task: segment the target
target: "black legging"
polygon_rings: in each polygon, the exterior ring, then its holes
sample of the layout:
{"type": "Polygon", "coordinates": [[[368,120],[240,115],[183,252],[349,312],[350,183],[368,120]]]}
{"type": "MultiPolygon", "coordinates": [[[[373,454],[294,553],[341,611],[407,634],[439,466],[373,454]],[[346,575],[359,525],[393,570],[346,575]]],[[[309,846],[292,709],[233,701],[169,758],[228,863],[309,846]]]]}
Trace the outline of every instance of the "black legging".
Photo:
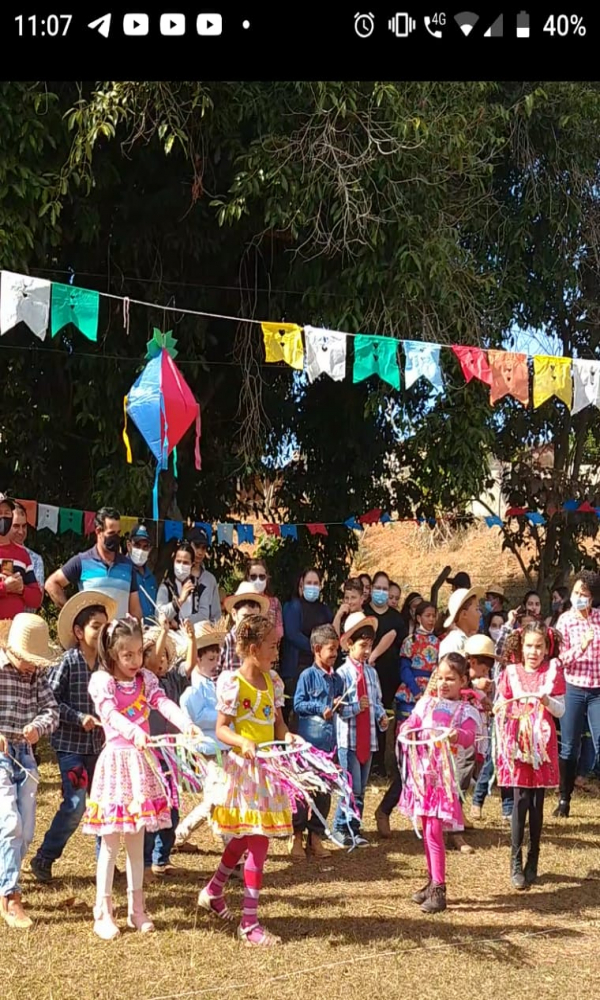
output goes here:
{"type": "Polygon", "coordinates": [[[511,839],[512,853],[516,854],[522,850],[527,819],[529,813],[530,852],[536,856],[539,852],[543,821],[543,813],[545,794],[545,788],[530,788],[514,787],[514,803],[512,815],[511,839]]]}

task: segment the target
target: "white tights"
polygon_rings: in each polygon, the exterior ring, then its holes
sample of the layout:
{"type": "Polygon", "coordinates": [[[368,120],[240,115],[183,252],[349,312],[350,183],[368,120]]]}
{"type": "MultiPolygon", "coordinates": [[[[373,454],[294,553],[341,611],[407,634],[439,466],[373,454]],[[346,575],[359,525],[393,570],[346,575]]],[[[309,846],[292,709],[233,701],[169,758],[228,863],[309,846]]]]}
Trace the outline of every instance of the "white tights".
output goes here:
{"type": "MultiPolygon", "coordinates": [[[[96,884],[97,888],[97,906],[102,906],[104,900],[112,896],[115,866],[120,845],[121,834],[115,833],[102,836],[97,866],[96,884]]],[[[125,834],[127,888],[129,893],[138,891],[143,889],[144,866],[144,829],[134,834],[125,834]]]]}

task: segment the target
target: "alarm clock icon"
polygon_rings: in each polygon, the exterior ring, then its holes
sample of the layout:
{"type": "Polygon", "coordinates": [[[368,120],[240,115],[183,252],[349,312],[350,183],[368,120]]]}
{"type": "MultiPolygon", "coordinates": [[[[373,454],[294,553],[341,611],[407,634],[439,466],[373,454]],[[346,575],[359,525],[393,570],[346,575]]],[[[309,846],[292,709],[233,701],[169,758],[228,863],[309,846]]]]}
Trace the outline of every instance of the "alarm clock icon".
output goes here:
{"type": "Polygon", "coordinates": [[[367,38],[371,36],[374,30],[374,15],[371,13],[357,13],[355,16],[355,33],[361,38],[367,38]]]}

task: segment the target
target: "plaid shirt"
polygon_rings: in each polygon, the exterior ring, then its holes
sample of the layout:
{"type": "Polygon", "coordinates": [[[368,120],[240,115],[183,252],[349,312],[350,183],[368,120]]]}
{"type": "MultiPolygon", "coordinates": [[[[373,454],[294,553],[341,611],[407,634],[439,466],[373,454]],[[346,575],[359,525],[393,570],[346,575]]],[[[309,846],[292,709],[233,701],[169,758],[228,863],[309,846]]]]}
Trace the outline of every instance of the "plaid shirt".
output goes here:
{"type": "Polygon", "coordinates": [[[60,664],[50,672],[49,683],[59,705],[60,725],[52,737],[51,742],[54,749],[59,752],[87,755],[99,755],[103,742],[103,733],[100,727],[87,732],[81,727],[83,716],[96,714],[88,689],[92,672],[79,648],[73,648],[66,652],[60,664]]]}
{"type": "Polygon", "coordinates": [[[234,626],[227,635],[220,653],[218,668],[218,673],[225,671],[234,671],[239,669],[242,664],[236,650],[236,635],[234,626]]]}
{"type": "MultiPolygon", "coordinates": [[[[357,665],[349,656],[342,667],[337,672],[337,676],[343,681],[345,702],[336,715],[337,747],[356,750],[356,717],[360,711],[359,701],[357,695],[357,665]]],[[[379,720],[387,714],[383,705],[381,689],[378,675],[373,667],[364,664],[364,673],[369,704],[371,752],[376,752],[378,748],[378,739],[377,732],[379,720]]]]}
{"type": "Polygon", "coordinates": [[[31,675],[20,672],[13,666],[4,652],[0,652],[0,733],[13,743],[26,742],[23,735],[23,728],[34,724],[41,736],[49,736],[59,725],[59,709],[45,672],[39,669],[31,675]]]}
{"type": "Polygon", "coordinates": [[[586,619],[571,610],[562,614],[558,620],[556,628],[563,640],[559,658],[564,670],[566,681],[576,687],[591,688],[600,688],[600,609],[592,609],[586,619]],[[593,637],[586,649],[582,651],[582,645],[590,628],[593,632],[593,637]]]}

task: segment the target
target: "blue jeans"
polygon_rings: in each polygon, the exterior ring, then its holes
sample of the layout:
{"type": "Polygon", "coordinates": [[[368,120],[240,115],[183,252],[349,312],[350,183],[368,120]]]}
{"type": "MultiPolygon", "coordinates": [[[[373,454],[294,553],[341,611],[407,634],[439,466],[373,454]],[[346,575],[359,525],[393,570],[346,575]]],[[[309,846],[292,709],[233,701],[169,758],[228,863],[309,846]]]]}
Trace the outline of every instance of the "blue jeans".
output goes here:
{"type": "Polygon", "coordinates": [[[77,829],[85,812],[87,791],[91,784],[97,760],[96,755],[86,755],[57,751],[56,755],[62,781],[62,800],[38,851],[38,857],[50,865],[60,858],[69,840],[77,829]]]}
{"type": "Polygon", "coordinates": [[[560,749],[560,758],[565,761],[571,761],[575,765],[579,757],[582,736],[586,719],[586,713],[594,748],[596,754],[600,753],[600,688],[584,688],[573,685],[567,682],[566,687],[565,712],[560,721],[561,744],[560,749]]]}
{"type": "MultiPolygon", "coordinates": [[[[481,808],[484,804],[485,800],[489,793],[489,787],[490,781],[494,773],[494,766],[491,747],[490,747],[478,777],[473,795],[473,805],[481,808]]],[[[514,797],[512,788],[500,788],[502,814],[506,817],[512,817],[514,797]]]]}
{"type": "Polygon", "coordinates": [[[0,754],[0,896],[5,897],[21,891],[20,880],[21,866],[34,836],[38,772],[31,746],[25,743],[13,744],[9,743],[8,754],[0,754]]]}
{"type": "Polygon", "coordinates": [[[144,839],[144,868],[150,868],[153,864],[163,866],[170,863],[170,857],[175,841],[175,832],[179,822],[179,811],[173,807],[171,810],[171,827],[163,829],[154,833],[146,832],[144,839]]]}
{"type": "MultiPolygon", "coordinates": [[[[340,747],[337,752],[340,765],[350,776],[355,801],[358,813],[362,817],[364,805],[364,798],[371,767],[372,753],[364,764],[359,763],[355,750],[340,747]]],[[[349,835],[348,824],[338,804],[334,820],[334,829],[341,834],[349,835]]],[[[360,823],[358,819],[353,819],[350,824],[354,834],[360,830],[360,823]]]]}

